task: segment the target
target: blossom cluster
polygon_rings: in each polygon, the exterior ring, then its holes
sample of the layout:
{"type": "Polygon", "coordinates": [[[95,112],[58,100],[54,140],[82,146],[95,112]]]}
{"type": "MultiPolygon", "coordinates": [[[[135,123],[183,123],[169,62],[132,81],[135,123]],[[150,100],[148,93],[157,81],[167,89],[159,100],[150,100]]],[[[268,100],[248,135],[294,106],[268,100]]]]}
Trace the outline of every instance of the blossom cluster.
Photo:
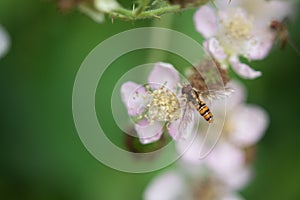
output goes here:
{"type": "MultiPolygon", "coordinates": [[[[228,99],[229,104],[226,109],[225,123],[222,130],[222,135],[217,144],[207,157],[200,159],[199,156],[200,148],[203,143],[205,128],[201,126],[191,146],[186,150],[186,144],[192,140],[186,140],[176,143],[176,148],[179,154],[183,154],[179,161],[178,165],[174,169],[168,170],[154,179],[147,188],[144,194],[144,199],[149,200],[154,200],[162,199],[166,200],[185,199],[202,199],[206,200],[213,199],[243,199],[237,192],[245,186],[250,181],[253,174],[251,166],[252,158],[254,154],[255,145],[263,135],[268,123],[268,118],[266,112],[258,106],[246,104],[245,101],[246,96],[244,87],[239,83],[235,81],[228,84],[236,91],[228,99]]],[[[217,105],[214,113],[217,115],[223,113],[218,110],[219,109],[217,105]]]]}
{"type": "MultiPolygon", "coordinates": [[[[262,60],[269,54],[278,36],[279,29],[273,25],[279,25],[293,14],[293,5],[290,1],[270,0],[161,0],[138,0],[133,2],[132,9],[124,8],[118,0],[57,0],[62,5],[73,5],[97,22],[103,22],[106,14],[113,19],[133,20],[151,18],[157,18],[166,13],[182,11],[191,8],[198,8],[194,15],[195,30],[203,36],[203,46],[208,58],[197,63],[195,70],[188,77],[188,83],[184,83],[175,67],[169,63],[161,62],[155,63],[153,68],[148,77],[146,84],[141,84],[130,81],[122,84],[120,93],[123,102],[133,123],[129,130],[134,130],[140,143],[144,145],[161,141],[167,136],[174,140],[178,155],[182,155],[174,169],[167,171],[153,180],[144,193],[144,199],[151,200],[200,199],[204,200],[221,199],[234,200],[243,199],[238,193],[251,179],[253,175],[252,164],[256,144],[264,134],[268,124],[268,116],[264,110],[258,106],[246,103],[246,91],[243,85],[231,78],[228,74],[231,68],[237,75],[245,79],[253,79],[261,76],[263,72],[253,69],[250,65],[251,61],[262,60]],[[215,93],[209,89],[222,90],[224,97],[219,99],[210,98],[204,93],[215,93]],[[210,121],[214,124],[216,135],[207,135],[210,121]],[[209,73],[211,68],[217,69],[219,75],[209,73]],[[209,106],[200,98],[210,99],[209,106]],[[219,77],[222,85],[214,84],[219,77]],[[213,84],[208,87],[206,78],[213,84]],[[215,145],[206,142],[210,140],[215,141],[215,145]],[[200,156],[203,152],[207,152],[206,156],[200,156]],[[227,92],[228,87],[233,93],[227,92]]],[[[287,31],[278,39],[285,40],[287,36],[287,31]]]]}
{"type": "Polygon", "coordinates": [[[270,51],[277,33],[270,27],[273,21],[281,22],[292,14],[292,4],[288,1],[247,0],[234,0],[229,4],[222,0],[216,0],[215,3],[216,7],[215,8],[210,5],[204,5],[198,9],[194,16],[194,20],[197,31],[201,33],[205,39],[204,44],[203,44],[207,51],[226,69],[230,64],[237,74],[244,78],[252,79],[261,76],[261,72],[250,68],[247,64],[240,61],[240,57],[242,56],[250,61],[255,60],[260,60],[266,57],[270,51]]]}
{"type": "MultiPolygon", "coordinates": [[[[213,4],[201,6],[195,13],[194,18],[195,28],[204,38],[203,46],[210,58],[202,61],[198,65],[205,68],[216,67],[220,72],[222,81],[226,88],[231,88],[233,93],[221,99],[212,100],[210,107],[214,117],[214,125],[219,127],[221,133],[215,146],[206,144],[207,139],[217,140],[206,134],[209,127],[204,120],[199,120],[199,110],[203,109],[202,102],[197,109],[186,111],[183,106],[187,99],[181,100],[183,95],[179,74],[172,64],[160,62],[155,64],[148,78],[146,86],[131,82],[127,82],[122,85],[121,94],[123,102],[127,108],[129,114],[134,120],[134,127],[141,144],[148,144],[160,140],[164,132],[168,132],[172,139],[176,140],[175,144],[177,152],[181,157],[175,168],[168,170],[152,180],[144,193],[144,199],[151,200],[201,199],[206,200],[217,199],[244,199],[238,193],[253,178],[252,162],[255,155],[255,146],[265,132],[269,121],[267,113],[257,105],[246,104],[246,91],[243,85],[227,76],[230,66],[241,78],[252,79],[259,77],[262,73],[251,68],[248,63],[254,60],[263,60],[270,52],[278,35],[272,26],[273,22],[279,23],[292,14],[292,3],[287,1],[245,0],[238,0],[230,1],[216,0],[213,4]],[[190,122],[182,129],[182,122],[187,112],[190,113],[186,120],[190,122]],[[203,157],[199,156],[202,151],[209,152],[203,157]],[[225,100],[227,104],[225,112],[222,106],[225,100]]],[[[189,81],[193,88],[200,93],[208,89],[204,79],[207,74],[200,74],[195,69],[190,76],[189,81]]],[[[202,115],[208,113],[207,109],[203,111],[202,115]]]]}

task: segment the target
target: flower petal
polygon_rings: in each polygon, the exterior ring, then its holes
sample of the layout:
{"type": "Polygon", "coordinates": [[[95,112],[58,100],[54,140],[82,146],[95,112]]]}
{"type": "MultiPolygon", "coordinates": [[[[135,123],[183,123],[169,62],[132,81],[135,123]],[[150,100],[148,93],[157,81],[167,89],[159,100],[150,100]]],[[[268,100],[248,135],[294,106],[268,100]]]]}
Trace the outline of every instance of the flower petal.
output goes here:
{"type": "Polygon", "coordinates": [[[198,127],[196,126],[199,124],[200,118],[199,113],[195,110],[193,109],[186,112],[185,111],[183,107],[181,110],[181,114],[180,119],[177,120],[172,122],[172,123],[167,126],[168,131],[171,136],[174,140],[185,139],[189,138],[191,136],[195,135],[196,132],[198,127]]]}
{"type": "Polygon", "coordinates": [[[245,49],[246,49],[245,55],[248,59],[255,60],[260,60],[266,57],[270,51],[272,47],[274,39],[274,36],[271,30],[267,30],[263,31],[260,31],[255,33],[253,38],[251,40],[247,41],[245,49]]]}
{"type": "Polygon", "coordinates": [[[252,175],[252,170],[248,167],[243,167],[241,168],[236,170],[231,173],[225,174],[223,174],[223,176],[218,177],[221,178],[228,187],[232,190],[239,190],[243,188],[251,181],[252,175]]]}
{"type": "Polygon", "coordinates": [[[229,61],[232,67],[235,71],[238,74],[242,77],[246,79],[253,79],[258,77],[261,76],[262,73],[260,71],[256,71],[251,68],[247,65],[243,63],[242,64],[236,56],[232,56],[229,61]]]}
{"type": "Polygon", "coordinates": [[[148,144],[156,141],[160,139],[160,138],[163,133],[163,129],[162,125],[158,122],[154,121],[155,122],[150,123],[146,120],[142,120],[137,124],[135,124],[135,129],[137,132],[137,134],[141,143],[144,144],[148,144]]]}
{"type": "Polygon", "coordinates": [[[293,4],[295,4],[291,1],[287,1],[274,0],[270,1],[267,1],[266,8],[267,9],[262,10],[262,16],[260,16],[262,19],[267,20],[270,22],[272,20],[276,20],[281,21],[288,17],[291,17],[293,14],[295,10],[293,10],[293,4]]]}
{"type": "Polygon", "coordinates": [[[225,59],[226,59],[227,56],[220,44],[218,40],[215,38],[210,38],[204,46],[209,52],[210,53],[211,53],[213,57],[219,61],[221,61],[225,59]]]}
{"type": "Polygon", "coordinates": [[[203,159],[199,159],[202,143],[203,142],[201,138],[199,136],[195,138],[193,139],[195,140],[181,140],[177,142],[176,143],[176,148],[179,155],[183,155],[182,156],[179,160],[183,162],[187,165],[194,165],[198,166],[202,164],[204,161],[203,159]]]}
{"type": "Polygon", "coordinates": [[[172,90],[176,88],[178,83],[179,83],[180,79],[178,71],[174,68],[172,64],[160,62],[155,64],[148,78],[148,82],[151,86],[151,87],[156,89],[157,88],[166,83],[166,86],[167,88],[172,90]]]}
{"type": "Polygon", "coordinates": [[[5,29],[0,25],[0,58],[4,56],[7,52],[10,45],[10,41],[9,36],[5,29]]]}
{"type": "Polygon", "coordinates": [[[94,1],[95,9],[96,7],[99,11],[104,12],[109,12],[118,8],[119,7],[119,3],[118,5],[117,1],[113,0],[96,0],[94,1]]]}
{"type": "Polygon", "coordinates": [[[239,149],[225,141],[221,140],[207,157],[206,162],[209,168],[211,169],[220,176],[223,177],[227,175],[227,174],[231,174],[235,172],[236,170],[240,169],[244,166],[244,162],[245,158],[243,152],[239,149]]]}
{"type": "Polygon", "coordinates": [[[126,107],[127,107],[128,113],[129,115],[134,116],[141,114],[144,110],[149,98],[149,96],[144,87],[140,85],[133,82],[125,82],[121,87],[121,94],[122,100],[126,107]]]}
{"type": "Polygon", "coordinates": [[[227,99],[227,105],[230,110],[236,108],[234,107],[244,102],[247,96],[246,90],[244,86],[240,82],[236,80],[233,80],[228,83],[227,83],[226,87],[227,87],[233,90],[233,92],[227,99]]]}
{"type": "Polygon", "coordinates": [[[180,137],[179,128],[180,120],[177,120],[173,122],[167,126],[168,131],[170,135],[174,140],[178,140],[180,137]]]}
{"type": "Polygon", "coordinates": [[[257,106],[249,105],[242,105],[240,106],[235,108],[235,112],[231,114],[231,121],[234,122],[234,130],[229,135],[229,139],[235,144],[239,146],[244,147],[250,146],[258,142],[258,141],[263,135],[267,127],[268,123],[268,116],[265,111],[261,108],[257,106]]]}
{"type": "Polygon", "coordinates": [[[85,14],[97,23],[103,23],[105,19],[105,17],[103,13],[102,12],[98,12],[98,11],[85,4],[79,4],[78,7],[79,11],[83,13],[84,14],[85,14]]]}
{"type": "Polygon", "coordinates": [[[183,178],[177,173],[173,172],[169,172],[159,176],[152,180],[150,184],[146,189],[144,193],[144,199],[147,200],[167,200],[184,199],[183,197],[185,189],[185,186],[183,178]]]}
{"type": "Polygon", "coordinates": [[[194,21],[196,28],[196,30],[202,34],[205,38],[208,38],[216,35],[218,27],[217,17],[215,12],[212,7],[205,5],[203,6],[201,6],[196,12],[194,16],[194,21]]]}

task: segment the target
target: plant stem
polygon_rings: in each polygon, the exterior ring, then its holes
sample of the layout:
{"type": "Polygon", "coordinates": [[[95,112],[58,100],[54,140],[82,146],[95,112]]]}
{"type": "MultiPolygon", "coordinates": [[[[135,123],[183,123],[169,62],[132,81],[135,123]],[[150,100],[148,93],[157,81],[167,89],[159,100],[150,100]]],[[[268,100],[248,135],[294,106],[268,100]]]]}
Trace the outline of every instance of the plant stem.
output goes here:
{"type": "Polygon", "coordinates": [[[151,18],[159,18],[161,15],[172,12],[179,12],[181,9],[182,8],[178,5],[173,5],[171,6],[167,6],[151,10],[141,12],[137,15],[136,13],[138,12],[133,12],[133,11],[122,8],[120,8],[110,13],[109,13],[112,18],[116,18],[126,20],[135,20],[151,18]]]}

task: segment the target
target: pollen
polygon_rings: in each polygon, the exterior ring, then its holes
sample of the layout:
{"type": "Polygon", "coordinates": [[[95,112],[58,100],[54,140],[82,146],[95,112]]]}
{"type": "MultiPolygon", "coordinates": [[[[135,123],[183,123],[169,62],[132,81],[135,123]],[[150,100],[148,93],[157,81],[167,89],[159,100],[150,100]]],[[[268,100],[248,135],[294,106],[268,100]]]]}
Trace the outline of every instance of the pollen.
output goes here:
{"type": "Polygon", "coordinates": [[[233,38],[234,39],[248,39],[251,35],[251,33],[253,29],[253,24],[251,20],[244,15],[239,12],[236,13],[230,17],[230,19],[223,23],[226,30],[227,35],[233,38]]]}
{"type": "Polygon", "coordinates": [[[157,89],[152,91],[148,90],[148,94],[149,93],[151,97],[151,101],[150,102],[147,106],[148,110],[147,117],[151,123],[151,121],[171,121],[176,120],[179,118],[180,114],[180,104],[178,99],[176,95],[167,88],[165,86],[161,86],[161,87],[157,89]]]}

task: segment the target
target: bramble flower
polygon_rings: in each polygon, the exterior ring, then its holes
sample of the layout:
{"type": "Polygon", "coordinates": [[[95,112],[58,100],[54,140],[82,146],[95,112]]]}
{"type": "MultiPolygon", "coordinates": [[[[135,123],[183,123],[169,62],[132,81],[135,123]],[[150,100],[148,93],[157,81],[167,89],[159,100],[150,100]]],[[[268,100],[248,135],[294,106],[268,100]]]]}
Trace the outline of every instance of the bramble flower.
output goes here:
{"type": "Polygon", "coordinates": [[[5,29],[0,25],[0,58],[1,58],[6,54],[8,50],[10,45],[10,41],[9,36],[5,29]]]}
{"type": "MultiPolygon", "coordinates": [[[[178,89],[178,85],[180,78],[176,69],[171,64],[159,62],[161,63],[156,63],[148,78],[148,85],[143,86],[133,82],[127,82],[122,85],[121,90],[121,96],[123,102],[127,108],[129,115],[136,119],[135,128],[136,131],[141,143],[146,144],[157,141],[161,136],[166,128],[173,139],[178,139],[179,136],[178,131],[178,123],[181,113],[180,98],[178,89]]],[[[185,130],[188,132],[191,130],[187,129],[185,130]]]]}
{"type": "Polygon", "coordinates": [[[230,188],[229,188],[213,174],[207,175],[204,174],[196,176],[192,176],[186,173],[181,169],[174,169],[176,170],[166,172],[153,179],[145,190],[143,195],[143,199],[148,200],[177,200],[181,199],[188,200],[197,200],[195,199],[208,200],[216,199],[225,200],[243,200],[243,198],[230,188]]]}
{"type": "Polygon", "coordinates": [[[190,147],[186,151],[187,142],[191,141],[181,141],[175,144],[178,152],[182,156],[179,161],[181,165],[186,169],[191,176],[199,176],[204,172],[207,174],[212,174],[217,177],[219,181],[227,188],[231,190],[238,190],[244,187],[251,179],[252,175],[252,171],[250,165],[246,161],[246,154],[244,150],[236,146],[228,141],[224,138],[220,139],[217,144],[205,158],[199,158],[202,145],[204,140],[203,137],[204,133],[199,132],[195,140],[190,147]]]}
{"type": "MultiPolygon", "coordinates": [[[[220,100],[215,101],[212,109],[216,116],[214,123],[218,123],[223,126],[218,119],[220,117],[225,117],[225,122],[221,137],[216,145],[205,158],[199,159],[205,136],[205,127],[201,126],[195,138],[191,137],[177,142],[176,147],[178,152],[181,156],[179,164],[175,170],[167,172],[155,178],[146,189],[144,193],[144,199],[148,200],[161,199],[168,200],[185,199],[189,200],[198,199],[206,200],[217,199],[226,199],[235,200],[244,199],[236,193],[251,181],[252,173],[251,164],[247,159],[247,152],[245,148],[253,145],[260,139],[264,132],[268,122],[266,113],[260,108],[245,104],[246,97],[244,88],[238,82],[228,82],[228,86],[234,89],[234,93],[227,98],[228,105],[225,116],[221,116],[220,111],[220,100]]],[[[208,147],[204,144],[204,149],[208,147]]]]}
{"type": "Polygon", "coordinates": [[[102,12],[106,12],[107,13],[116,9],[119,8],[119,5],[117,1],[115,0],[94,0],[94,2],[95,8],[102,12]]]}
{"type": "MultiPolygon", "coordinates": [[[[268,123],[268,116],[266,112],[260,107],[248,104],[245,103],[246,96],[244,87],[239,83],[235,81],[231,81],[226,85],[230,88],[235,92],[229,96],[225,99],[218,99],[213,102],[211,109],[215,117],[214,123],[217,125],[222,126],[222,132],[220,140],[220,143],[224,143],[232,144],[234,147],[242,149],[255,145],[263,135],[267,127],[268,123]],[[225,105],[221,101],[227,101],[226,107],[225,114],[221,106],[225,105]],[[223,119],[225,119],[223,124],[223,119]]],[[[206,128],[204,123],[200,125],[199,137],[194,142],[196,146],[192,145],[186,153],[187,155],[182,158],[192,163],[203,163],[198,159],[199,153],[197,154],[194,152],[199,150],[206,128]]],[[[177,145],[178,151],[181,152],[185,150],[186,144],[178,142],[177,145]]]]}
{"type": "MultiPolygon", "coordinates": [[[[176,143],[177,149],[180,155],[184,153],[181,159],[183,162],[196,167],[203,165],[211,170],[231,188],[238,189],[244,186],[251,179],[251,170],[246,162],[246,156],[245,149],[256,144],[263,135],[268,125],[268,117],[265,111],[257,106],[246,104],[245,101],[246,97],[245,90],[242,85],[235,81],[231,81],[226,85],[233,89],[234,93],[229,96],[226,100],[227,104],[225,115],[220,111],[224,110],[219,105],[225,105],[219,102],[225,100],[223,99],[215,100],[212,106],[212,111],[215,116],[215,123],[218,125],[222,126],[222,134],[216,146],[206,158],[200,160],[199,158],[202,145],[204,145],[204,151],[208,151],[205,148],[204,138],[205,134],[205,127],[201,126],[198,135],[191,146],[186,151],[187,142],[191,142],[189,140],[176,143]],[[220,119],[224,119],[225,118],[224,126],[220,119]]],[[[193,172],[193,167],[189,170],[193,172]]]]}
{"type": "MultiPolygon", "coordinates": [[[[223,130],[223,137],[226,137],[227,140],[237,146],[243,148],[251,146],[258,142],[263,135],[267,127],[269,119],[267,113],[263,109],[258,106],[245,103],[246,95],[245,88],[239,83],[235,81],[228,82],[228,87],[232,88],[235,92],[226,99],[227,104],[226,111],[225,122],[223,130]]],[[[215,107],[214,111],[215,115],[219,115],[218,109],[219,101],[215,101],[215,107]]]]}
{"type": "Polygon", "coordinates": [[[204,46],[211,55],[220,62],[224,69],[229,65],[242,77],[252,79],[260,76],[261,72],[254,70],[244,63],[240,62],[239,57],[242,56],[249,60],[260,60],[266,57],[270,50],[274,42],[275,34],[270,28],[271,21],[276,20],[281,21],[291,13],[291,4],[288,2],[280,1],[252,0],[236,0],[229,3],[227,1],[217,0],[215,2],[217,10],[208,5],[200,7],[194,16],[194,20],[197,31],[203,35],[205,39],[204,46]]]}
{"type": "Polygon", "coordinates": [[[116,0],[94,0],[93,3],[88,2],[90,1],[80,3],[79,6],[79,10],[89,16],[90,18],[99,23],[102,23],[105,19],[105,13],[108,13],[119,8],[120,6],[116,0]]]}

